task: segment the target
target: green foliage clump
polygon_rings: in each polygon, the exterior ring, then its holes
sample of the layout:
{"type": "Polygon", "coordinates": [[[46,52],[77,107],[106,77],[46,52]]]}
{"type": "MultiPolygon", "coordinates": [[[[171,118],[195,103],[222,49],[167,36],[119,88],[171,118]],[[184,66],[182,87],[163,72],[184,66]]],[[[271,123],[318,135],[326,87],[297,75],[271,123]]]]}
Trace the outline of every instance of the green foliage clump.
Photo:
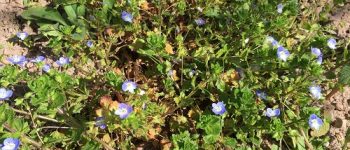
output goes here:
{"type": "MultiPolygon", "coordinates": [[[[21,16],[37,27],[38,33],[19,41],[32,52],[45,55],[46,60],[39,62],[26,61],[24,66],[13,61],[0,69],[0,86],[15,92],[7,100],[3,100],[0,106],[0,132],[3,139],[11,137],[21,139],[21,148],[26,149],[40,148],[49,149],[173,149],[323,149],[328,141],[327,133],[329,129],[331,119],[320,106],[330,97],[326,88],[336,91],[349,84],[349,59],[345,39],[337,39],[334,50],[330,44],[332,26],[324,25],[325,19],[322,15],[331,9],[325,9],[319,14],[315,14],[317,3],[311,3],[307,9],[302,9],[302,4],[296,0],[284,1],[258,0],[223,0],[209,1],[199,0],[157,1],[135,0],[122,1],[108,0],[55,0],[48,6],[40,7],[26,1],[27,8],[21,16]],[[38,51],[37,46],[45,41],[42,51],[38,51]],[[312,113],[320,118],[311,118],[312,113]],[[310,48],[319,48],[320,54],[315,50],[310,48]],[[333,82],[338,77],[338,82],[333,82]]],[[[343,2],[339,1],[333,7],[343,2]]]]}

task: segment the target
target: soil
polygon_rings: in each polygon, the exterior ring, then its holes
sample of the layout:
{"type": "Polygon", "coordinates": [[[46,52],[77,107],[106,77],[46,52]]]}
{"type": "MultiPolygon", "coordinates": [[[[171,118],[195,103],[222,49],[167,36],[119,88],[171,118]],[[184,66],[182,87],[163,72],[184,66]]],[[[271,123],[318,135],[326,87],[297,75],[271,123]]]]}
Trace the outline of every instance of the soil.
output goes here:
{"type": "MultiPolygon", "coordinates": [[[[28,32],[30,34],[34,33],[32,29],[22,21],[19,16],[22,11],[24,7],[22,1],[24,0],[0,0],[0,54],[9,55],[21,54],[25,54],[28,52],[26,50],[17,44],[15,36],[17,32],[22,31],[28,32]]],[[[324,109],[332,113],[332,121],[330,130],[329,135],[331,139],[327,149],[340,150],[343,144],[345,136],[347,130],[350,126],[350,88],[345,88],[344,93],[338,92],[328,100],[325,103],[324,109]]],[[[330,17],[332,23],[331,23],[340,38],[350,38],[350,4],[347,4],[342,7],[337,8],[330,17]]],[[[48,4],[44,0],[38,2],[42,5],[48,4]]],[[[350,148],[350,144],[348,144],[348,148],[350,148]]]]}
{"type": "Polygon", "coordinates": [[[350,3],[348,3],[341,7],[339,7],[333,11],[333,14],[331,14],[330,19],[332,21],[332,25],[335,29],[336,33],[337,31],[337,36],[341,37],[342,38],[349,38],[350,36],[350,3]]]}
{"type": "MultiPolygon", "coordinates": [[[[326,111],[330,112],[332,120],[330,131],[329,130],[330,142],[327,148],[334,150],[341,150],[344,142],[345,137],[347,130],[350,126],[350,120],[349,122],[350,116],[350,88],[346,87],[348,88],[345,88],[343,93],[339,92],[334,95],[328,100],[326,101],[324,106],[325,110],[326,111]]],[[[350,144],[348,144],[348,148],[350,148],[350,144]]]]}
{"type": "Polygon", "coordinates": [[[14,38],[17,32],[21,31],[25,31],[29,33],[33,33],[32,32],[31,28],[21,25],[19,20],[19,15],[22,11],[24,7],[22,3],[22,0],[1,0],[0,3],[0,19],[1,17],[0,24],[0,54],[8,55],[21,54],[26,53],[25,49],[16,44],[13,44],[16,42],[16,38],[14,38]]]}

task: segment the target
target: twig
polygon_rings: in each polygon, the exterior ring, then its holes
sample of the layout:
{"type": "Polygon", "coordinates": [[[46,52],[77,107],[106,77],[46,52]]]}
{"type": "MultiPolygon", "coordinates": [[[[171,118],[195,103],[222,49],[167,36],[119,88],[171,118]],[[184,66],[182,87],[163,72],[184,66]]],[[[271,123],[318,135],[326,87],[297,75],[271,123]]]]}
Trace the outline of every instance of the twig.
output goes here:
{"type": "MultiPolygon", "coordinates": [[[[61,122],[55,119],[47,117],[40,115],[39,115],[36,117],[44,120],[46,120],[57,123],[61,123],[61,122]]],[[[17,113],[25,115],[29,115],[31,114],[25,111],[19,110],[11,107],[13,111],[15,111],[17,113]]]]}
{"type": "Polygon", "coordinates": [[[43,127],[38,127],[41,129],[71,129],[71,127],[66,127],[52,126],[45,126],[43,127]]]}

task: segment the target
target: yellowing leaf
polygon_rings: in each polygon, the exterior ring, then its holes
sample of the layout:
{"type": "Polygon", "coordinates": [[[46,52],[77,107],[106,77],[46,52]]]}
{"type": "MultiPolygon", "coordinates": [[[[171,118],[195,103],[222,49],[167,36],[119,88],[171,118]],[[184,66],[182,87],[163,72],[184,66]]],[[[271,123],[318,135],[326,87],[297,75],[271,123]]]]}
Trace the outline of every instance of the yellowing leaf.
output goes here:
{"type": "Polygon", "coordinates": [[[118,106],[118,102],[116,101],[114,101],[110,104],[109,109],[112,110],[116,110],[118,106]]]}
{"type": "Polygon", "coordinates": [[[146,10],[146,11],[150,9],[149,7],[149,3],[146,1],[145,1],[141,3],[140,6],[142,10],[146,10]]]}
{"type": "Polygon", "coordinates": [[[102,112],[103,112],[102,108],[95,110],[95,112],[98,117],[102,117],[103,116],[102,112]]]}
{"type": "Polygon", "coordinates": [[[319,130],[312,130],[311,132],[311,136],[316,137],[320,137],[327,134],[329,130],[330,126],[331,125],[327,122],[325,122],[319,130]]]}
{"type": "Polygon", "coordinates": [[[102,96],[100,99],[100,105],[105,108],[109,108],[108,107],[112,102],[112,98],[111,97],[106,95],[107,96],[102,96]]]}
{"type": "Polygon", "coordinates": [[[166,43],[165,46],[165,51],[169,54],[174,54],[173,49],[173,47],[168,43],[166,43]]]}
{"type": "Polygon", "coordinates": [[[111,140],[110,136],[108,135],[110,134],[105,134],[102,139],[104,142],[109,143],[111,140]]]}

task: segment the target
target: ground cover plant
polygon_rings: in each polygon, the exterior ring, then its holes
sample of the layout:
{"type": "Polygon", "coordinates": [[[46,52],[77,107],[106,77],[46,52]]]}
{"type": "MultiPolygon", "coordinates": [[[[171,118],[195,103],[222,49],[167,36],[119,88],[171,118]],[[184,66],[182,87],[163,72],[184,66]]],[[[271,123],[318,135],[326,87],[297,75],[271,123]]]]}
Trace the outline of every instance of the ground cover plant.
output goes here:
{"type": "Polygon", "coordinates": [[[0,124],[1,149],[182,149],[186,150],[203,149],[325,149],[329,140],[327,135],[330,125],[331,115],[322,109],[323,103],[334,93],[350,83],[350,71],[347,39],[338,38],[327,24],[327,14],[336,6],[345,2],[338,0],[330,4],[319,13],[315,13],[317,3],[313,3],[308,9],[301,8],[298,0],[279,1],[271,0],[177,0],[157,1],[135,0],[54,0],[47,7],[37,6],[35,2],[25,0],[26,9],[20,16],[38,31],[33,35],[20,31],[14,37],[17,43],[29,49],[28,55],[2,56],[3,63],[0,69],[0,124]]]}

